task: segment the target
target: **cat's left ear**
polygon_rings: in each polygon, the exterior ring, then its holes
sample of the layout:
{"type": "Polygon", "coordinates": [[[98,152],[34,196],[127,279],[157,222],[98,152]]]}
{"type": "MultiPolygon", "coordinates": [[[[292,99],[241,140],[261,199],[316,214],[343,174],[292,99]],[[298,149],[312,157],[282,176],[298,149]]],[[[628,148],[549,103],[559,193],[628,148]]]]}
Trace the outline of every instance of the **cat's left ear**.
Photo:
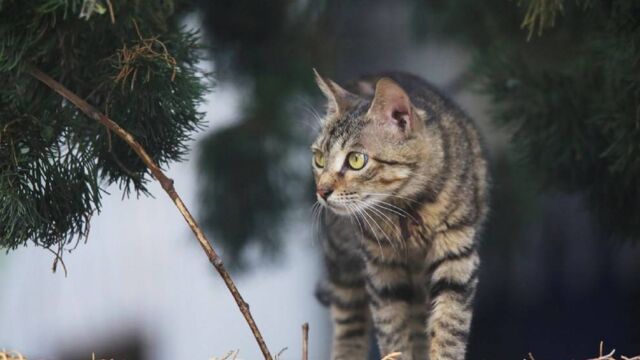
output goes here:
{"type": "Polygon", "coordinates": [[[398,131],[405,135],[414,130],[419,123],[410,99],[407,93],[394,81],[388,78],[381,78],[376,85],[374,97],[367,114],[371,118],[377,121],[384,126],[392,126],[398,131]]]}
{"type": "Polygon", "coordinates": [[[344,89],[332,80],[322,77],[314,67],[313,72],[314,72],[317,85],[326,97],[328,101],[327,110],[329,115],[338,115],[344,113],[351,105],[357,101],[358,96],[344,89]]]}

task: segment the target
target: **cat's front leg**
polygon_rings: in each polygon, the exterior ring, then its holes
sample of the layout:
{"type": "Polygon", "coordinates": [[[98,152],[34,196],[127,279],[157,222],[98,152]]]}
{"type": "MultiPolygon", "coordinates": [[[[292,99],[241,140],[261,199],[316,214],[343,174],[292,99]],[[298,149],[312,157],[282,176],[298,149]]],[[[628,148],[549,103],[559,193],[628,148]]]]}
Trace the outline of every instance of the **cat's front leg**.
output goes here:
{"type": "Polygon", "coordinates": [[[333,285],[333,300],[330,307],[331,314],[334,326],[333,344],[331,358],[333,360],[365,360],[368,356],[369,348],[370,324],[368,304],[364,288],[360,289],[356,288],[342,287],[333,285]]]}
{"type": "Polygon", "coordinates": [[[338,227],[339,223],[334,223],[334,227],[328,229],[329,234],[324,242],[324,257],[328,278],[318,295],[330,305],[331,316],[333,321],[333,338],[331,356],[331,360],[364,360],[368,358],[370,331],[369,299],[365,287],[365,265],[358,251],[357,245],[352,247],[351,243],[359,244],[359,239],[349,238],[350,232],[348,227],[338,227]]]}
{"type": "Polygon", "coordinates": [[[452,229],[436,234],[429,256],[429,266],[427,274],[429,278],[429,300],[430,314],[427,326],[429,349],[429,360],[464,360],[472,315],[472,304],[478,279],[479,260],[475,240],[475,230],[471,227],[462,227],[458,229],[452,229]]]}
{"type": "Polygon", "coordinates": [[[370,300],[370,308],[375,332],[380,351],[383,356],[396,352],[403,353],[395,359],[412,360],[411,329],[410,323],[411,303],[414,296],[414,291],[406,258],[406,252],[398,250],[387,243],[370,241],[365,241],[363,248],[366,265],[367,290],[370,300]]]}

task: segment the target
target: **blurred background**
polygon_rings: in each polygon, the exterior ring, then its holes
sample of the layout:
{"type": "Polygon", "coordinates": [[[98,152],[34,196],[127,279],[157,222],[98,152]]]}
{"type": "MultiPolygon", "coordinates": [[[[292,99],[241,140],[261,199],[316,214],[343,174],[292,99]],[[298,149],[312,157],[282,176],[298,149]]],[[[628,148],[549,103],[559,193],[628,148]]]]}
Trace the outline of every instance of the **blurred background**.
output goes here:
{"type": "MultiPolygon", "coordinates": [[[[187,161],[171,166],[168,173],[222,255],[274,354],[287,347],[280,359],[299,359],[301,350],[301,324],[310,322],[310,359],[328,359],[331,330],[328,313],[313,297],[315,283],[322,273],[319,243],[311,222],[312,184],[308,146],[318,130],[317,113],[323,112],[323,100],[312,79],[312,67],[341,84],[366,73],[392,69],[411,72],[431,81],[457,102],[478,123],[490,155],[493,177],[492,212],[481,246],[482,265],[468,359],[522,359],[531,351],[537,359],[582,359],[594,356],[601,340],[621,354],[640,354],[640,247],[630,240],[637,237],[639,203],[636,178],[620,186],[596,166],[573,171],[562,157],[544,157],[553,143],[534,142],[510,118],[531,120],[547,138],[562,137],[568,149],[596,147],[570,118],[586,119],[590,96],[609,95],[596,82],[560,93],[580,71],[591,74],[583,46],[592,34],[608,26],[598,10],[568,3],[554,25],[540,36],[519,27],[527,9],[515,2],[495,1],[277,0],[267,2],[202,0],[184,21],[187,27],[200,28],[212,60],[202,65],[214,71],[217,84],[204,105],[207,127],[194,138],[187,161]],[[506,100],[531,100],[520,106],[507,104],[506,100]],[[552,96],[551,102],[533,92],[531,88],[552,96]],[[543,133],[550,120],[558,127],[543,133]],[[530,154],[541,147],[539,158],[530,154]]],[[[260,359],[260,353],[237,307],[169,199],[155,183],[148,188],[157,198],[104,197],[102,213],[94,217],[88,242],[64,258],[69,274],[51,273],[52,255],[38,248],[22,248],[0,257],[0,347],[19,351],[35,359],[88,359],[92,356],[120,359],[206,359],[239,349],[239,359],[260,359]]],[[[119,195],[116,184],[106,190],[119,195]]]]}

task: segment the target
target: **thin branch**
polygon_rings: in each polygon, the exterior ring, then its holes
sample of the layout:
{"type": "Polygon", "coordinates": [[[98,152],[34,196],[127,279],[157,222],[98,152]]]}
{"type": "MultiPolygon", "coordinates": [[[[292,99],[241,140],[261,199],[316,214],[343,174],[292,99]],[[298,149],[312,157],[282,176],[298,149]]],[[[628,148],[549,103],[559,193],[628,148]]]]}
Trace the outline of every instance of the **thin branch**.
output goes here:
{"type": "Polygon", "coordinates": [[[59,261],[62,266],[66,278],[68,275],[67,269],[61,255],[62,253],[62,248],[63,247],[59,246],[58,252],[52,250],[51,248],[47,247],[46,250],[50,251],[55,257],[54,261],[52,265],[52,272],[55,273],[57,269],[57,265],[59,261]]]}
{"type": "Polygon", "coordinates": [[[265,360],[272,360],[272,357],[260,332],[249,310],[249,306],[244,300],[226,269],[221,259],[211,245],[175,189],[173,180],[167,177],[142,146],[136,141],[132,135],[77,95],[49,76],[33,66],[29,66],[27,70],[29,74],[40,81],[72,103],[86,115],[104,125],[127,143],[142,160],[174,203],[195,235],[202,248],[210,261],[222,278],[237,304],[252,332],[261,350],[265,360]]]}
{"type": "Polygon", "coordinates": [[[382,360],[396,360],[403,354],[400,352],[394,352],[389,354],[388,354],[381,359],[382,360]]]}
{"type": "Polygon", "coordinates": [[[275,356],[275,360],[281,360],[281,357],[283,353],[287,350],[288,350],[288,347],[285,347],[281,349],[275,356]]]}
{"type": "Polygon", "coordinates": [[[303,354],[302,355],[302,360],[308,360],[308,342],[309,328],[309,324],[305,322],[302,326],[303,337],[302,350],[303,354]]]}
{"type": "MultiPolygon", "coordinates": [[[[605,354],[604,353],[604,343],[605,342],[601,341],[599,347],[599,354],[597,357],[588,359],[586,360],[618,360],[614,357],[616,349],[615,351],[615,349],[610,352],[611,353],[605,354]]],[[[631,357],[631,358],[625,356],[621,356],[619,360],[640,360],[640,356],[631,357]]],[[[535,360],[531,352],[528,355],[530,360],[535,360]]]]}
{"type": "Polygon", "coordinates": [[[106,4],[107,3],[110,16],[111,22],[113,24],[115,24],[115,17],[113,8],[112,4],[110,0],[106,0],[106,4]]]}

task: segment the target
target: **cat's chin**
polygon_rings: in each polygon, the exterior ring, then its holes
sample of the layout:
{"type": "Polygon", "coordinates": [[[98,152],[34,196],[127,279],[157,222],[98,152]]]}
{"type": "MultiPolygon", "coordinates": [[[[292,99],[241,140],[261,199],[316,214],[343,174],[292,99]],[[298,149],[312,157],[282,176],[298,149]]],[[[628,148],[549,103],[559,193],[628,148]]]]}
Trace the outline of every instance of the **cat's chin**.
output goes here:
{"type": "Polygon", "coordinates": [[[332,204],[326,201],[322,200],[320,201],[322,205],[322,206],[328,209],[333,213],[337,215],[343,216],[347,216],[352,214],[351,213],[347,207],[340,205],[336,204],[332,204]]]}
{"type": "Polygon", "coordinates": [[[332,211],[334,214],[342,216],[347,216],[351,215],[351,214],[346,207],[342,208],[344,207],[330,206],[325,206],[332,211]]]}

